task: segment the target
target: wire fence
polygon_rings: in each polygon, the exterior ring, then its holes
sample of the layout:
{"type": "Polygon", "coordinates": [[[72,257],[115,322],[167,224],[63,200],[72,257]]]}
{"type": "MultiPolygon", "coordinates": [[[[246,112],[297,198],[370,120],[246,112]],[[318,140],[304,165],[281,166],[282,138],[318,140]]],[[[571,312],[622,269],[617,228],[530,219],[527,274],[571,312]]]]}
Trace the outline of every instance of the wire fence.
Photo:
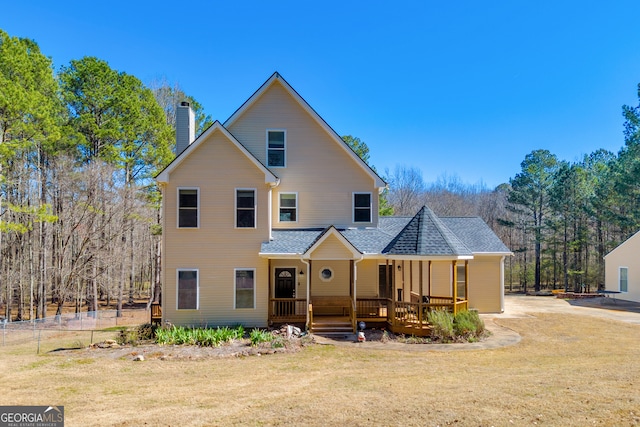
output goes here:
{"type": "MultiPolygon", "coordinates": [[[[133,326],[149,322],[149,311],[142,309],[122,310],[122,317],[117,317],[117,310],[110,310],[76,313],[68,313],[30,321],[0,322],[1,346],[7,346],[25,344],[37,341],[39,353],[42,342],[46,340],[49,347],[57,337],[62,341],[78,339],[78,346],[82,342],[85,346],[102,340],[104,336],[114,337],[117,327],[133,326]]],[[[63,344],[69,346],[69,342],[63,344]]]]}

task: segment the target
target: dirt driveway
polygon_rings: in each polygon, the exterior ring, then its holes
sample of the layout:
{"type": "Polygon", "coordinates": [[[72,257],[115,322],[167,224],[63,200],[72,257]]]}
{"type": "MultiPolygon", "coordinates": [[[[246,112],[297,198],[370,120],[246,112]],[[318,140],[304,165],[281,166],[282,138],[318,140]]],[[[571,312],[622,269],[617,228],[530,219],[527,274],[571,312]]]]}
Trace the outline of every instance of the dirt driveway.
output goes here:
{"type": "Polygon", "coordinates": [[[491,319],[527,317],[527,313],[558,313],[584,315],[610,319],[635,324],[640,324],[640,304],[608,297],[603,297],[575,300],[566,300],[548,296],[505,295],[505,312],[500,314],[491,314],[483,315],[484,318],[491,319]]]}

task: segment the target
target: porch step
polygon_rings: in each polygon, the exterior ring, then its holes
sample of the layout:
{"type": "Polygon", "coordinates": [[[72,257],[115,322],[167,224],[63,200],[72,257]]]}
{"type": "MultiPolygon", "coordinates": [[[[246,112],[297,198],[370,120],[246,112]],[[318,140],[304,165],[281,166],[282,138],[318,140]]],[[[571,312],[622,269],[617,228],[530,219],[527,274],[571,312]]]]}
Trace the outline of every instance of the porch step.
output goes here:
{"type": "Polygon", "coordinates": [[[352,326],[348,318],[325,318],[319,317],[314,319],[312,326],[312,333],[319,335],[329,335],[333,336],[340,335],[353,335],[353,331],[352,326]]]}

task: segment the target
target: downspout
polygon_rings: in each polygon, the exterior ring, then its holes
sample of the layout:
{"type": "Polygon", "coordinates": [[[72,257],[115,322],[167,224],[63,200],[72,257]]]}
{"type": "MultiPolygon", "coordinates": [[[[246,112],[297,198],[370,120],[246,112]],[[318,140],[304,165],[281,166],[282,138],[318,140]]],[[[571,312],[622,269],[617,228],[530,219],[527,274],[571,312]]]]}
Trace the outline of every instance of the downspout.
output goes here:
{"type": "Polygon", "coordinates": [[[269,241],[273,240],[272,229],[272,198],[273,186],[270,186],[268,192],[268,229],[269,241]]]}
{"type": "Polygon", "coordinates": [[[275,183],[271,183],[269,184],[270,186],[268,192],[268,230],[269,240],[273,240],[272,229],[273,229],[273,225],[272,221],[273,219],[272,204],[273,206],[272,199],[272,189],[280,185],[280,181],[278,178],[275,183]]]}
{"type": "Polygon", "coordinates": [[[505,276],[504,269],[504,264],[505,256],[501,256],[500,269],[500,312],[504,314],[504,274],[505,276]]]}

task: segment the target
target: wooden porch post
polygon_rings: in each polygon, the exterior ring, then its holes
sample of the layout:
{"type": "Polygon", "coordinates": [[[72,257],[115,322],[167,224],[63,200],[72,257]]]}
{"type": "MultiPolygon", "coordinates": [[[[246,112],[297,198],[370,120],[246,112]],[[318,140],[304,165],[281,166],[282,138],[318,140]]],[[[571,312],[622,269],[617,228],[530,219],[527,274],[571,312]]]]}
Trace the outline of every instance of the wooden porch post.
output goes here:
{"type": "Polygon", "coordinates": [[[309,283],[309,295],[307,295],[307,300],[310,304],[312,301],[311,297],[312,293],[312,276],[313,278],[312,271],[312,261],[313,260],[309,259],[308,264],[308,269],[309,271],[307,272],[309,283]]]}
{"type": "Polygon", "coordinates": [[[423,319],[423,307],[422,305],[424,300],[423,289],[423,262],[421,259],[419,262],[419,290],[420,298],[418,308],[419,306],[418,315],[418,319],[419,325],[422,325],[423,319]]]}
{"type": "Polygon", "coordinates": [[[350,293],[350,297],[353,299],[355,297],[354,288],[354,262],[353,260],[349,260],[350,270],[350,289],[349,287],[350,293]]]}
{"type": "Polygon", "coordinates": [[[393,278],[393,285],[391,291],[391,300],[396,302],[396,298],[397,292],[396,293],[397,282],[395,279],[396,275],[395,270],[396,272],[396,260],[393,260],[392,263],[391,273],[390,274],[393,278]]]}
{"type": "Polygon", "coordinates": [[[419,262],[419,291],[421,299],[424,295],[423,294],[423,262],[421,259],[419,262]]]}
{"type": "Polygon", "coordinates": [[[428,262],[428,290],[428,295],[430,299],[431,297],[431,292],[432,274],[432,262],[430,259],[428,262]]]}
{"type": "Polygon", "coordinates": [[[273,287],[272,280],[272,260],[268,258],[268,322],[271,322],[271,320],[273,313],[272,300],[271,302],[272,296],[272,285],[273,287]]]}
{"type": "Polygon", "coordinates": [[[411,260],[409,260],[409,283],[410,293],[413,292],[414,288],[413,287],[413,261],[411,260]]]}
{"type": "Polygon", "coordinates": [[[455,259],[452,263],[453,273],[452,277],[453,285],[453,293],[452,291],[453,297],[453,314],[455,315],[457,312],[457,262],[455,259]]]}
{"type": "Polygon", "coordinates": [[[467,310],[468,308],[468,302],[469,298],[468,291],[469,273],[469,269],[468,267],[469,263],[468,260],[465,260],[465,299],[467,302],[467,310]]]}
{"type": "Polygon", "coordinates": [[[391,275],[389,269],[389,261],[390,260],[386,259],[386,268],[385,272],[386,278],[386,289],[387,297],[388,299],[391,295],[391,300],[393,297],[393,288],[391,284],[391,275]]]}
{"type": "Polygon", "coordinates": [[[403,301],[401,302],[404,302],[406,298],[405,281],[405,262],[403,259],[401,262],[401,269],[402,291],[402,297],[403,301]]]}

